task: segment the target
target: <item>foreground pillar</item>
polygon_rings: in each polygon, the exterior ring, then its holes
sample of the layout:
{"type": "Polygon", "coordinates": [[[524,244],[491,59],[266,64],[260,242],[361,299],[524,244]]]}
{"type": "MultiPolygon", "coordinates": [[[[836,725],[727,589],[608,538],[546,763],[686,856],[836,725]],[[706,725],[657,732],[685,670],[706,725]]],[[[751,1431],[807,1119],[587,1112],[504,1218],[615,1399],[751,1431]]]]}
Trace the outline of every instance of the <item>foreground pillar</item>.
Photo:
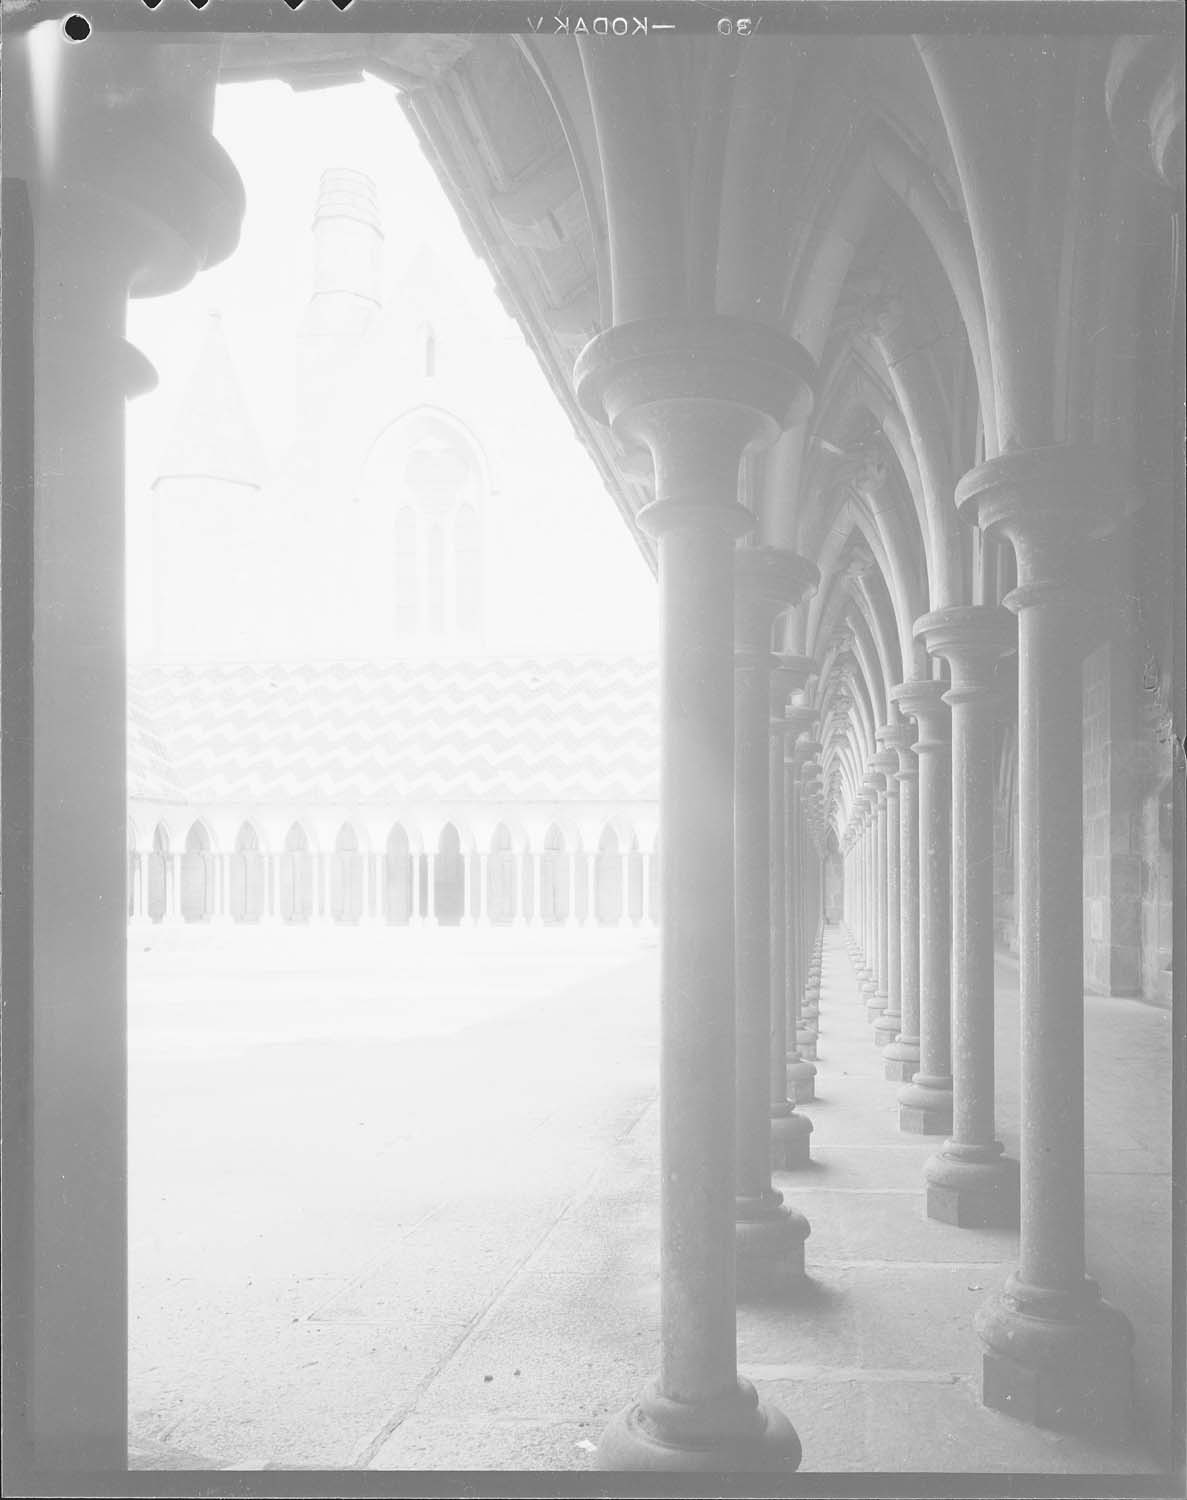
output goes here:
{"type": "Polygon", "coordinates": [[[914,1076],[920,1061],[919,1012],[919,926],[920,922],[917,789],[918,775],[916,758],[911,743],[913,736],[905,726],[896,733],[893,748],[898,755],[899,821],[899,894],[900,919],[899,967],[900,977],[900,1031],[887,1045],[883,1054],[886,1079],[907,1084],[914,1076]]]}
{"type": "Polygon", "coordinates": [[[739,1291],[769,1291],[785,1277],[802,1278],[808,1220],[784,1205],[782,1195],[771,1184],[771,1168],[807,1165],[811,1122],[796,1113],[784,1094],[782,1114],[772,1119],[769,1095],[771,1063],[770,741],[771,641],[775,617],[802,598],[818,579],[815,568],[794,554],[773,548],[742,548],[735,555],[735,947],[737,1042],[735,1081],[735,1202],[739,1291]]]}
{"type": "Polygon", "coordinates": [[[780,1471],[797,1467],[801,1448],[790,1422],[738,1377],[736,1358],[734,1186],[734,913],[729,882],[733,867],[733,556],[735,540],[753,521],[737,500],[740,461],[755,443],[769,439],[806,404],[810,363],[797,344],[762,326],[725,318],[655,318],[620,324],[599,335],[581,354],[575,374],[580,402],[622,440],[651,450],[657,496],[640,520],[658,540],[661,678],[661,836],[664,842],[660,923],[661,975],[661,1351],[657,1380],[606,1430],[598,1449],[598,1466],[611,1470],[780,1471]]]}
{"type": "Polygon", "coordinates": [[[916,719],[919,735],[913,747],[918,761],[919,835],[919,1065],[914,1078],[899,1091],[899,1129],[913,1133],[945,1136],[951,1132],[953,1103],[950,1050],[951,844],[951,787],[950,712],[944,700],[944,685],[937,681],[918,681],[902,685],[894,692],[900,711],[916,719]]]}
{"type": "MultiPolygon", "coordinates": [[[[6,1144],[21,1148],[5,1190],[5,1284],[19,1316],[5,1320],[5,1370],[14,1398],[5,1427],[6,1463],[37,1471],[29,1493],[67,1493],[81,1475],[127,1471],[127,1249],[125,477],[125,401],[152,386],[154,371],[124,337],[128,296],[172,293],[234,249],[244,204],[235,168],[208,131],[218,57],[199,45],[171,49],[126,36],[71,45],[52,20],[40,29],[40,112],[31,100],[35,44],[14,26],[4,46],[4,350],[19,381],[6,380],[2,599],[5,665],[3,941],[5,972],[3,1083],[6,1144]]],[[[178,910],[176,867],[166,874],[170,917],[178,910]]]]}
{"type": "Polygon", "coordinates": [[[952,743],[952,995],[954,1134],[925,1166],[927,1216],[963,1226],[1008,1226],[1017,1223],[1018,1169],[995,1138],[993,867],[994,730],[1001,710],[994,676],[997,663],[1014,648],[1015,624],[1005,609],[989,606],[957,606],[928,614],[915,624],[930,653],[946,658],[951,668],[951,687],[944,699],[951,707],[952,743]]]}
{"type": "Polygon", "coordinates": [[[1022,1051],[1021,1086],[1021,1224],[1019,1269],[977,1319],[984,1345],[983,1398],[988,1405],[1042,1425],[1127,1437],[1132,1423],[1132,1331],[1123,1314],[1102,1300],[1097,1284],[1084,1273],[1084,1006],[1082,912],[1082,669],[1089,604],[1077,587],[1075,560],[1082,538],[1107,530],[1133,492],[1130,476],[1106,451],[1062,447],[1011,453],[973,470],[958,486],[958,503],[1014,543],[1020,585],[1005,601],[1018,617],[1019,685],[1019,937],[1022,1051]]]}

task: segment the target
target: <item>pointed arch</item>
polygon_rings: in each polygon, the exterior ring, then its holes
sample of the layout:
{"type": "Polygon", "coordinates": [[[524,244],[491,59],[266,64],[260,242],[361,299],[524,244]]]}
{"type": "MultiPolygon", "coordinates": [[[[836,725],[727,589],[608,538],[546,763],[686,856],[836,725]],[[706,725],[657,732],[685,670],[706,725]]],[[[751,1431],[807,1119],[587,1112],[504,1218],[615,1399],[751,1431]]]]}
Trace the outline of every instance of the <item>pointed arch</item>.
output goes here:
{"type": "Polygon", "coordinates": [[[364,858],[356,831],[350,823],[344,823],[337,833],[331,864],[331,914],[334,922],[344,925],[357,925],[363,913],[365,877],[364,858]]]}
{"type": "Polygon", "coordinates": [[[307,833],[300,822],[291,825],[286,836],[284,850],[280,858],[280,879],[279,884],[280,914],[283,921],[291,925],[309,923],[314,913],[314,858],[307,833]]]}
{"type": "Polygon", "coordinates": [[[414,861],[408,835],[402,824],[396,822],[388,833],[383,858],[383,902],[384,918],[388,925],[407,926],[411,921],[413,912],[414,874],[414,861]]]}
{"type": "Polygon", "coordinates": [[[566,846],[564,832],[553,822],[546,832],[540,857],[540,915],[544,925],[559,925],[564,923],[570,915],[572,896],[572,857],[566,846]]]}
{"type": "Polygon", "coordinates": [[[506,925],[514,921],[518,908],[515,875],[515,862],[514,843],[510,828],[501,821],[493,830],[487,862],[487,908],[490,921],[497,925],[506,925]]]}
{"type": "Polygon", "coordinates": [[[440,831],[433,871],[434,891],[434,909],[438,926],[459,926],[462,920],[465,906],[465,873],[461,839],[457,826],[452,822],[447,822],[440,831]]]}
{"type": "Polygon", "coordinates": [[[624,871],[619,836],[613,825],[608,823],[600,835],[595,862],[595,919],[599,925],[616,925],[622,920],[624,905],[624,871]]]}
{"type": "Polygon", "coordinates": [[[251,821],[244,821],[237,832],[234,850],[230,860],[230,908],[232,919],[238,923],[254,924],[259,922],[264,913],[266,894],[266,868],[259,835],[251,821]]]}
{"type": "Polygon", "coordinates": [[[187,833],[180,865],[180,909],[183,920],[190,924],[209,921],[214,908],[214,874],[211,835],[200,819],[191,825],[187,833]]]}

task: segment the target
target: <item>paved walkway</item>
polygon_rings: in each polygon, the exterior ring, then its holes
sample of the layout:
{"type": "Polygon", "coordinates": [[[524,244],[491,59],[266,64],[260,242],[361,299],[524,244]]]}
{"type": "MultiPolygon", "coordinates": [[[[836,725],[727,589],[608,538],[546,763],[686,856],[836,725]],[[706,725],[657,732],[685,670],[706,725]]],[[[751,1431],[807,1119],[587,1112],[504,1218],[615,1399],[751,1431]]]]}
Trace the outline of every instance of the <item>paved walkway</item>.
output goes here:
{"type": "MultiPolygon", "coordinates": [[[[655,953],[623,951],[567,990],[459,1030],[444,1065],[422,1045],[370,1046],[371,1059],[318,1042],[299,1061],[308,1127],[293,1141],[284,1129],[252,1151],[231,1201],[251,1217],[268,1201],[267,1298],[250,1299],[244,1224],[226,1226],[221,1258],[206,1234],[189,1296],[174,1287],[170,1327],[145,1282],[133,1297],[147,1323],[134,1373],[134,1461],[142,1466],[585,1469],[603,1424],[653,1373],[658,1333],[655,953]],[[377,1131],[375,1099],[417,1081],[419,1150],[377,1131]],[[319,1112],[342,1087],[360,1103],[356,1123],[319,1112]]],[[[813,1166],[776,1181],[812,1224],[805,1286],[779,1303],[739,1309],[740,1368],[793,1418],[804,1444],[804,1471],[1151,1472],[1169,1419],[1170,1015],[1133,1001],[1087,1001],[1090,1269],[1135,1323],[1143,1442],[1127,1450],[1034,1429],[981,1407],[973,1312],[1013,1268],[1016,1233],[959,1230],[922,1217],[920,1167],[935,1144],[898,1133],[895,1085],[885,1082],[839,934],[829,932],[824,963],[813,1166]]],[[[1017,972],[1004,963],[999,974],[1000,1134],[1016,1152],[1017,972]]],[[[292,1094],[292,1049],[277,1047],[278,1099],[292,1094]]],[[[235,1093],[224,1072],[211,1080],[210,1109],[235,1093]]],[[[239,1087],[264,1088],[257,1055],[239,1087]]]]}

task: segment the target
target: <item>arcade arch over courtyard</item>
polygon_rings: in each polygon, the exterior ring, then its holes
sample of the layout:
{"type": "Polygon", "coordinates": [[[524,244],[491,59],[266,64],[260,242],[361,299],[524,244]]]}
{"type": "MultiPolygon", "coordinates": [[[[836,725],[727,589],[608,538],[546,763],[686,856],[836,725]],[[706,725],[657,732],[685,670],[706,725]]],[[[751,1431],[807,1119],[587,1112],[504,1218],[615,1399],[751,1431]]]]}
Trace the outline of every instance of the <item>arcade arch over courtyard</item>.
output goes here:
{"type": "MultiPolygon", "coordinates": [[[[234,917],[236,857],[261,859],[260,919],[455,919],[577,916],[610,923],[658,914],[662,960],[660,1374],[607,1425],[596,1458],[605,1469],[721,1472],[795,1469],[798,1421],[738,1373],[736,1306],[801,1282],[821,1234],[772,1184],[811,1162],[813,1056],[829,1022],[824,974],[843,942],[873,1054],[898,1091],[891,1131],[936,1138],[917,1193],[928,1222],[1018,1231],[1017,1270],[967,1317],[987,1405],[1030,1424],[1120,1436],[1131,1430],[1132,1327],[1096,1284],[1086,1254],[1083,1054],[1086,989],[1169,1004],[1175,975],[1171,914],[1181,894],[1183,511],[1181,500],[1183,91],[1180,52],[1164,35],[1080,32],[1064,18],[1046,34],[770,35],[760,48],[711,35],[621,44],[571,36],[237,38],[206,56],[159,38],[129,50],[102,36],[62,60],[59,177],[18,145],[16,234],[37,237],[37,509],[25,541],[38,584],[23,600],[39,706],[26,780],[37,836],[4,856],[29,860],[34,901],[24,940],[36,1015],[56,1018],[30,1055],[35,1181],[55,1183],[29,1218],[44,1283],[24,1338],[41,1354],[30,1399],[34,1433],[76,1462],[121,1467],[126,1415],[118,1372],[124,1353],[122,996],[126,875],[122,622],[122,401],[147,375],[121,334],[126,298],[175,287],[232,252],[245,206],[236,172],[205,125],[218,77],[279,76],[302,86],[363,68],[393,81],[629,527],[659,577],[658,902],[646,806],[583,821],[584,795],[532,797],[538,828],[491,796],[482,828],[452,811],[425,821],[391,798],[371,827],[336,804],[316,831],[243,802],[226,831],[137,809],[130,874],[133,921],[234,917]],[[994,1041],[994,935],[1019,954],[1021,1147],[1015,1162],[997,1137],[994,1041]]],[[[595,721],[618,734],[617,710],[604,698],[595,721]]],[[[362,677],[359,701],[379,701],[385,685],[362,677]]]]}

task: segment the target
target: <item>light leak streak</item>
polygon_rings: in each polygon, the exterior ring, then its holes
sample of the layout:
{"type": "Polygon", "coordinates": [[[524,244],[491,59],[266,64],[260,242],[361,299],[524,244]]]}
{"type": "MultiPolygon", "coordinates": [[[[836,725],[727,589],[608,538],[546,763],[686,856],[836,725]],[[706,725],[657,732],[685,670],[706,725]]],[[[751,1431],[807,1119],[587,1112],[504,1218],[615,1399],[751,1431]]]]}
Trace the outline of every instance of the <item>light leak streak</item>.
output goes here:
{"type": "Polygon", "coordinates": [[[53,174],[57,163],[58,147],[59,102],[61,93],[62,51],[65,44],[58,21],[45,21],[30,29],[27,40],[35,145],[40,173],[44,178],[53,174]]]}

